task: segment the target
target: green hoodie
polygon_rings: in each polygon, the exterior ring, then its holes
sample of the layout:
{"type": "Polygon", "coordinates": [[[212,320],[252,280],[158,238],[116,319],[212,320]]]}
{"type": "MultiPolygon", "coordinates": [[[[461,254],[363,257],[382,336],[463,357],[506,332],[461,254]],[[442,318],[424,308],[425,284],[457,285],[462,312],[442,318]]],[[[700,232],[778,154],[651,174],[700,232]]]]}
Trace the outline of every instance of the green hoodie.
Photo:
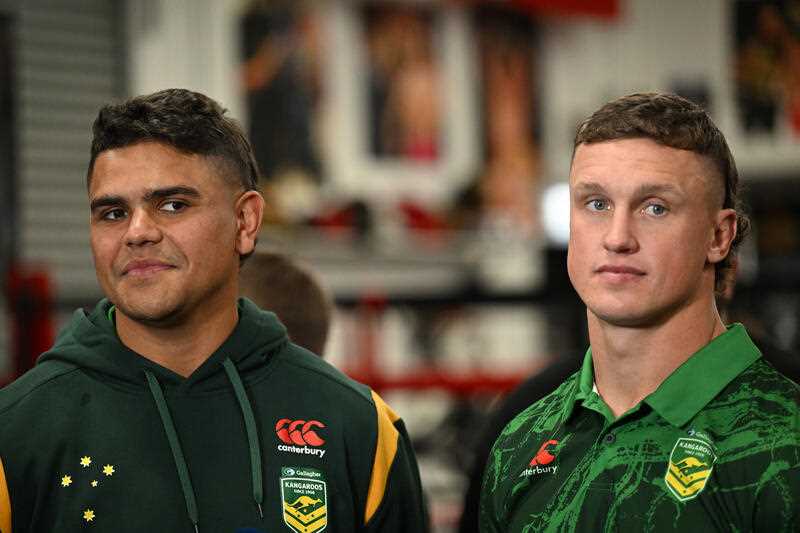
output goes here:
{"type": "Polygon", "coordinates": [[[246,300],[239,300],[239,322],[229,338],[187,379],[129,350],[117,338],[110,301],[102,300],[90,315],[78,310],[51,350],[42,355],[36,367],[0,392],[0,529],[1,533],[43,532],[270,532],[427,532],[427,523],[416,462],[403,423],[371,389],[354,382],[315,355],[291,343],[278,319],[246,300]]]}

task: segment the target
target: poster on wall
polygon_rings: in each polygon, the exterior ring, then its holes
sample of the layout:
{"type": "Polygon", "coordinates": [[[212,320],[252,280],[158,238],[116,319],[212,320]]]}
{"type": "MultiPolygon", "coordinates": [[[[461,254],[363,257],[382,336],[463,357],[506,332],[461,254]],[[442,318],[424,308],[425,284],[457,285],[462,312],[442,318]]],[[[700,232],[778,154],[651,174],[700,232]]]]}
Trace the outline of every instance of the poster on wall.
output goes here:
{"type": "Polygon", "coordinates": [[[541,216],[539,212],[539,196],[541,168],[539,144],[539,105],[537,75],[538,44],[537,27],[532,17],[518,11],[486,6],[474,10],[472,19],[475,30],[480,74],[477,78],[480,85],[484,164],[476,182],[481,208],[479,225],[493,227],[503,232],[514,232],[530,238],[538,233],[541,216]]]}
{"type": "Polygon", "coordinates": [[[368,111],[369,151],[375,158],[397,158],[409,161],[430,162],[438,160],[443,146],[442,101],[442,73],[441,56],[436,42],[441,26],[440,14],[430,6],[411,6],[399,4],[368,4],[362,6],[359,15],[363,23],[362,43],[367,59],[367,75],[364,79],[368,94],[368,111]]]}
{"type": "Polygon", "coordinates": [[[788,137],[800,143],[800,3],[796,0],[738,0],[735,4],[735,102],[738,122],[745,135],[758,135],[774,137],[788,137]]]}
{"type": "Polygon", "coordinates": [[[730,90],[726,101],[727,117],[731,122],[728,138],[736,158],[740,174],[745,180],[797,179],[800,166],[800,0],[736,0],[730,4],[730,90]]]}
{"type": "Polygon", "coordinates": [[[350,2],[327,2],[325,16],[329,50],[335,50],[326,69],[326,80],[330,93],[325,138],[329,140],[325,169],[337,191],[385,205],[405,201],[432,209],[448,204],[459,189],[474,176],[480,157],[476,86],[474,82],[476,57],[466,8],[434,2],[382,2],[361,0],[350,2]]]}
{"type": "Polygon", "coordinates": [[[273,223],[296,222],[313,215],[317,207],[322,176],[319,134],[324,88],[322,77],[324,56],[321,44],[321,33],[324,29],[317,9],[309,2],[280,2],[264,0],[253,0],[245,10],[240,20],[240,34],[242,39],[241,80],[248,110],[249,135],[261,174],[261,187],[268,201],[266,220],[273,223]]]}

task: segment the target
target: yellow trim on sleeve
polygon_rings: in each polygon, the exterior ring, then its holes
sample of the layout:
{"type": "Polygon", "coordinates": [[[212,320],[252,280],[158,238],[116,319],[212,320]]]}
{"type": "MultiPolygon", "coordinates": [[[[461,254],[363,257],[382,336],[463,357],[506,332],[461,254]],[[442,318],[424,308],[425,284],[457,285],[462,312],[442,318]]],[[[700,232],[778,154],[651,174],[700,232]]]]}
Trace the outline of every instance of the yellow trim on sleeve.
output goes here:
{"type": "Polygon", "coordinates": [[[3,466],[2,459],[0,459],[0,533],[11,533],[11,503],[3,466]]]}
{"type": "Polygon", "coordinates": [[[369,522],[379,507],[383,499],[388,479],[389,472],[397,451],[399,437],[399,433],[394,424],[400,418],[382,399],[376,392],[371,391],[372,397],[376,407],[378,427],[377,443],[365,510],[365,524],[369,522]]]}

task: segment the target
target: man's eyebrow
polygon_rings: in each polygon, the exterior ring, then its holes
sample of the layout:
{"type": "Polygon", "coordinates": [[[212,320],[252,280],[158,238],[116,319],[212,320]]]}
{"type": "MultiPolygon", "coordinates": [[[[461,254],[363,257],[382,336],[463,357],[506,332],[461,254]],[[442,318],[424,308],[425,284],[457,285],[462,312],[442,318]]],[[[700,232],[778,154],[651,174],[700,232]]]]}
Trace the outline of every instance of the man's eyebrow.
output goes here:
{"type": "MultiPolygon", "coordinates": [[[[645,183],[638,186],[634,191],[634,195],[639,197],[653,195],[653,194],[670,193],[681,195],[683,193],[681,189],[673,184],[669,183],[645,183]]],[[[573,186],[574,193],[581,194],[601,193],[605,192],[604,187],[598,183],[589,181],[584,181],[573,186]]]]}
{"type": "Polygon", "coordinates": [[[649,196],[655,194],[670,193],[682,195],[683,191],[678,187],[670,183],[661,183],[657,184],[641,184],[635,191],[636,196],[649,196]]]}
{"type": "MultiPolygon", "coordinates": [[[[166,198],[179,195],[198,198],[202,195],[198,190],[192,187],[184,186],[176,186],[150,190],[146,192],[143,198],[145,202],[166,198]]],[[[90,204],[90,210],[93,211],[103,207],[112,207],[127,206],[128,202],[122,196],[112,195],[106,195],[93,199],[90,204]]]]}
{"type": "Polygon", "coordinates": [[[90,206],[90,210],[93,211],[103,207],[118,206],[124,206],[128,203],[121,196],[107,195],[105,196],[101,196],[91,201],[90,206]]]}
{"type": "Polygon", "coordinates": [[[145,201],[149,202],[155,199],[161,199],[177,195],[187,196],[195,198],[199,198],[201,195],[199,191],[193,187],[183,186],[176,186],[151,190],[146,193],[143,198],[145,201]]]}
{"type": "Polygon", "coordinates": [[[598,193],[606,191],[601,185],[595,182],[587,181],[582,181],[573,186],[573,191],[579,194],[583,194],[598,193]]]}

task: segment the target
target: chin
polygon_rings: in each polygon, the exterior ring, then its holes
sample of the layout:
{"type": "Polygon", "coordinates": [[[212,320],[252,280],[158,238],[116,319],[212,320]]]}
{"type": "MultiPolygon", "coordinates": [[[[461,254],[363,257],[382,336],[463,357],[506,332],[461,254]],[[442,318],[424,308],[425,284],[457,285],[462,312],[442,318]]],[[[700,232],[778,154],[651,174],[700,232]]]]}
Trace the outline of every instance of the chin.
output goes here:
{"type": "Polygon", "coordinates": [[[118,310],[131,320],[153,326],[168,326],[180,321],[180,317],[182,314],[182,306],[178,305],[169,305],[164,302],[160,302],[156,305],[139,304],[126,302],[116,305],[118,310]]]}
{"type": "Polygon", "coordinates": [[[637,309],[631,305],[612,308],[603,308],[587,306],[596,319],[606,324],[619,327],[638,328],[643,328],[655,326],[663,324],[670,314],[664,310],[654,309],[637,309]]]}
{"type": "Polygon", "coordinates": [[[648,318],[635,315],[607,314],[606,315],[594,313],[597,319],[601,322],[612,326],[634,328],[651,326],[651,322],[648,318]]]}

